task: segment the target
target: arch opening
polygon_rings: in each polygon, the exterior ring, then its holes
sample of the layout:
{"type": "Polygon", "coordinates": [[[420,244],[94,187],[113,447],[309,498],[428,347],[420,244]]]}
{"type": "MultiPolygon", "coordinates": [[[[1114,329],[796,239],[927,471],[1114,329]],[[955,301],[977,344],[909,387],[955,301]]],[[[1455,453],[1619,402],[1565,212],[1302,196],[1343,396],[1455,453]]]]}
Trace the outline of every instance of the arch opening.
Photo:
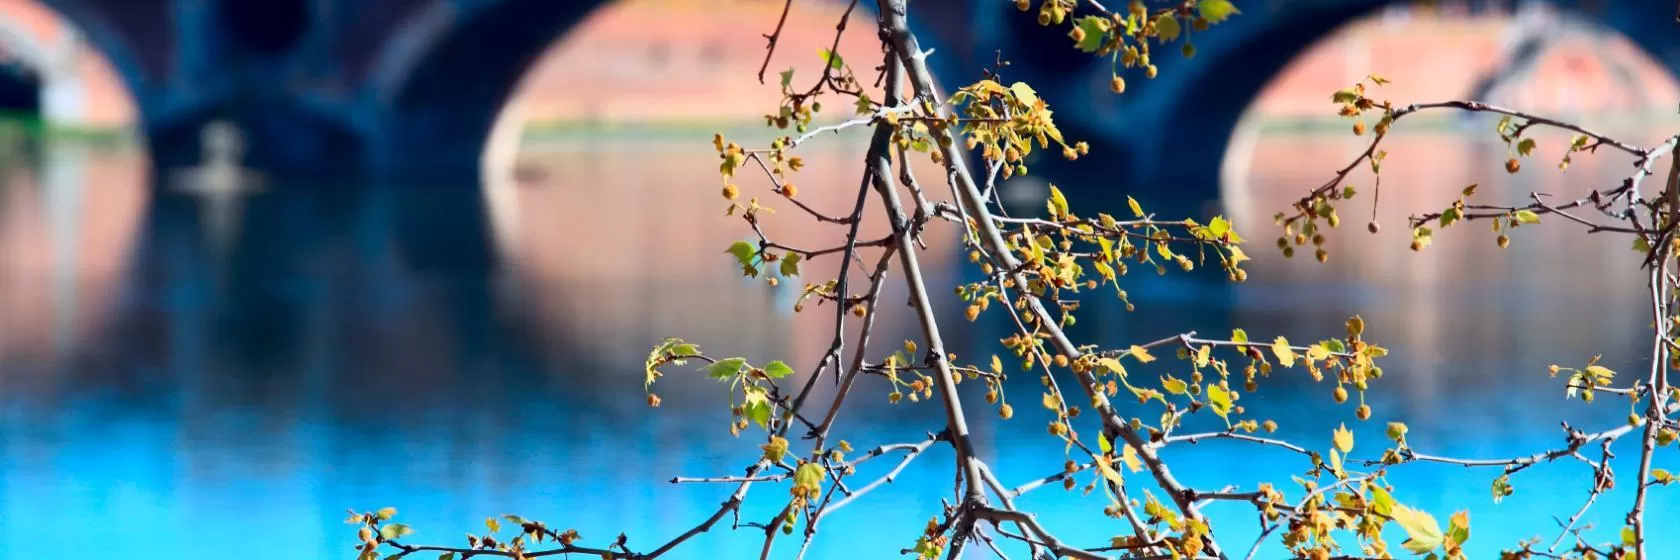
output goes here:
{"type": "MultiPolygon", "coordinates": [[[[712,256],[746,233],[739,223],[695,208],[723,207],[715,153],[706,139],[716,131],[747,146],[795,131],[766,128],[764,117],[780,106],[779,73],[793,67],[795,84],[809,85],[823,68],[818,51],[830,48],[845,2],[814,2],[798,6],[790,13],[763,85],[756,78],[765,53],[763,35],[780,17],[781,3],[741,3],[720,11],[711,3],[680,0],[627,0],[605,5],[548,48],[509,97],[483,152],[483,186],[499,254],[509,273],[508,307],[551,348],[562,341],[630,356],[647,337],[677,332],[710,337],[716,343],[800,361],[827,348],[812,313],[792,314],[799,283],[791,278],[772,289],[761,279],[746,279],[712,256]],[[599,234],[606,231],[623,232],[612,251],[600,251],[599,234]],[[766,317],[774,319],[737,324],[736,317],[766,317]]],[[[868,133],[849,133],[810,144],[802,155],[807,167],[795,175],[801,199],[817,208],[849,208],[857,188],[855,171],[868,133]]],[[[860,6],[852,15],[838,49],[868,88],[880,55],[871,14],[860,6]]],[[[813,228],[785,210],[770,218],[787,243],[816,246],[833,242],[828,228],[813,228]]],[[[765,178],[744,173],[736,179],[743,199],[753,195],[781,210],[765,178]]],[[[842,102],[828,98],[812,126],[852,117],[842,102]]],[[[833,260],[813,262],[805,272],[813,278],[834,274],[833,260]]],[[[916,168],[919,176],[938,177],[929,166],[916,168]]]]}

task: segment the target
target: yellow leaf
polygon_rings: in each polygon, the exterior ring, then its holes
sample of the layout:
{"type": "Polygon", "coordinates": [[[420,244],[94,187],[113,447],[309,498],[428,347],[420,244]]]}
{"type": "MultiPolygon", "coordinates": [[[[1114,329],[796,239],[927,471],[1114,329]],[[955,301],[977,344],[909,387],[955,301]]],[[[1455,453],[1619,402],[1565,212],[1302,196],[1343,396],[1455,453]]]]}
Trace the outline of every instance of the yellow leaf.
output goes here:
{"type": "Polygon", "coordinates": [[[1188,389],[1187,383],[1172,376],[1168,375],[1163,378],[1162,385],[1169,393],[1176,395],[1181,395],[1186,393],[1188,389]]]}
{"type": "Polygon", "coordinates": [[[1127,198],[1129,207],[1136,217],[1142,218],[1145,215],[1139,203],[1132,197],[1128,196],[1127,198]]]}
{"type": "MultiPolygon", "coordinates": [[[[1057,219],[1064,219],[1068,214],[1068,203],[1060,190],[1053,185],[1049,185],[1050,197],[1048,203],[1051,217],[1057,219]]],[[[1019,83],[1016,85],[1025,85],[1019,83]]]]}
{"type": "Polygon", "coordinates": [[[1099,365],[1107,369],[1111,372],[1121,376],[1125,376],[1125,370],[1122,364],[1117,359],[1105,357],[1098,360],[1099,365]]]}
{"type": "Polygon", "coordinates": [[[1045,408],[1051,410],[1055,410],[1059,408],[1060,403],[1060,399],[1053,395],[1048,393],[1042,394],[1042,403],[1045,408]]]}
{"type": "Polygon", "coordinates": [[[1296,355],[1285,337],[1279,335],[1275,340],[1272,346],[1272,350],[1279,363],[1285,367],[1293,367],[1296,357],[1296,355]]]}
{"type": "Polygon", "coordinates": [[[1322,344],[1314,344],[1308,348],[1307,353],[1308,360],[1317,362],[1318,361],[1322,361],[1329,357],[1330,353],[1322,344]]]}
{"type": "Polygon", "coordinates": [[[1129,350],[1130,355],[1136,359],[1141,363],[1148,363],[1156,359],[1144,348],[1134,344],[1129,350]]]}
{"type": "Polygon", "coordinates": [[[1406,531],[1409,539],[1401,544],[1408,550],[1417,554],[1424,554],[1433,550],[1441,544],[1444,537],[1436,520],[1426,512],[1415,510],[1398,503],[1393,506],[1392,519],[1406,531]]]}
{"type": "Polygon", "coordinates": [[[1333,432],[1333,442],[1336,448],[1345,454],[1351,451],[1354,444],[1354,437],[1351,431],[1346,428],[1345,424],[1343,424],[1333,432]]]}
{"type": "Polygon", "coordinates": [[[1179,35],[1181,31],[1180,24],[1174,14],[1170,13],[1165,13],[1158,17],[1155,21],[1157,35],[1163,43],[1175,40],[1179,35]]]}
{"type": "Polygon", "coordinates": [[[1121,459],[1130,471],[1135,473],[1141,471],[1143,467],[1134,449],[1129,445],[1122,447],[1121,459]]]}
{"type": "Polygon", "coordinates": [[[1203,345],[1197,352],[1194,362],[1197,368],[1205,367],[1208,365],[1210,357],[1211,347],[1207,345],[1203,345]]]}

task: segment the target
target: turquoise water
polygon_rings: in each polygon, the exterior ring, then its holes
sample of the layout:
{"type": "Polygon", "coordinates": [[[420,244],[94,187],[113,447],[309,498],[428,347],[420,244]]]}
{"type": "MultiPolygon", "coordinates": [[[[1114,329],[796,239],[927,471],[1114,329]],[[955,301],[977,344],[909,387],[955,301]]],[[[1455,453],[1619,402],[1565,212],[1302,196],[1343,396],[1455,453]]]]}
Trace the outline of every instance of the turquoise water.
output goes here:
{"type": "MultiPolygon", "coordinates": [[[[0,558],[116,556],[138,560],[229,555],[250,559],[351,558],[354,539],[343,510],[396,506],[418,541],[458,544],[488,516],[516,513],[575,529],[597,546],[626,531],[632,549],[648,549],[708,516],[731,488],[667,484],[670,477],[736,474],[757,454],[757,439],[729,437],[719,388],[676,372],[661,382],[662,409],[643,406],[641,358],[661,336],[684,335],[716,351],[809,364],[825,344],[824,319],[787,314],[785,296],[733,277],[720,243],[748,233],[722,218],[703,138],[696,154],[643,157],[581,153],[530,154],[526,185],[502,186],[487,202],[470,188],[410,185],[278,185],[218,215],[205,200],[153,191],[135,154],[53,144],[6,162],[0,198],[0,558]],[[638,203],[648,211],[613,214],[638,203]]],[[[1135,313],[1093,303],[1080,335],[1112,344],[1151,340],[1186,330],[1220,334],[1234,327],[1301,340],[1336,333],[1354,312],[1367,318],[1369,336],[1394,351],[1371,402],[1378,421],[1359,423],[1320,386],[1298,376],[1279,376],[1244,401],[1251,413],[1279,421],[1281,436],[1328,449],[1331,428],[1347,422],[1366,453],[1382,442],[1381,420],[1406,420],[1413,447],[1437,454],[1482,458],[1534,453],[1561,444],[1560,419],[1591,430],[1615,426],[1628,412],[1623,404],[1566,402],[1545,364],[1582,365],[1593,353],[1627,376],[1642,370],[1646,337],[1639,279],[1623,240],[1579,237],[1561,227],[1526,229],[1502,252],[1480,226],[1444,234],[1427,254],[1407,252],[1400,217],[1384,215],[1385,233],[1370,244],[1339,231],[1329,264],[1276,257],[1264,221],[1306,178],[1320,180],[1343,139],[1261,139],[1255,164],[1226,188],[1230,212],[1253,228],[1251,282],[1240,286],[1134,272],[1135,313]]],[[[1472,511],[1471,557],[1483,558],[1523,537],[1551,536],[1584,497],[1591,474],[1579,462],[1561,461],[1516,475],[1516,494],[1495,505],[1488,491],[1495,472],[1416,464],[1396,471],[1397,499],[1444,519],[1459,508],[1472,511]]],[[[951,490],[950,451],[935,447],[894,483],[826,520],[807,558],[891,557],[910,545],[951,490]]],[[[1020,375],[1009,387],[1018,418],[1003,423],[970,393],[980,450],[1010,485],[1056,472],[1063,457],[1035,410],[1036,378],[1020,375]]],[[[1166,452],[1185,482],[1204,488],[1286,479],[1308,467],[1299,455],[1227,442],[1211,442],[1166,452]]],[[[1482,179],[1485,189],[1528,189],[1534,178],[1497,176],[1500,154],[1454,136],[1416,140],[1479,165],[1442,164],[1431,174],[1390,178],[1384,200],[1421,200],[1482,179]]],[[[883,387],[865,384],[838,429],[856,448],[916,439],[941,426],[941,411],[928,403],[887,405],[883,387]]],[[[1101,516],[1102,498],[1046,487],[1022,499],[1064,541],[1096,547],[1125,528],[1101,516]]],[[[673,555],[678,558],[756,557],[763,533],[726,522],[673,555]]],[[[934,290],[959,355],[985,356],[1004,325],[961,323],[949,291],[934,290]]],[[[816,156],[802,192],[849,195],[853,152],[816,156]]],[[[1228,548],[1245,549],[1258,528],[1244,506],[1218,506],[1212,510],[1228,548]]],[[[1625,480],[1585,516],[1612,540],[1630,498],[1625,480]]],[[[742,522],[767,520],[785,501],[785,487],[762,485],[744,510],[742,522]]],[[[1680,516],[1680,497],[1663,487],[1652,494],[1652,519],[1680,516]]],[[[886,323],[875,347],[884,353],[915,330],[903,321],[886,323]]],[[[957,260],[937,251],[928,256],[936,282],[964,273],[957,260]]],[[[1564,187],[1620,170],[1606,163],[1545,184],[1564,187]]],[[[1680,536],[1657,531],[1653,551],[1680,551],[1680,536]]],[[[1638,452],[1625,443],[1615,465],[1625,479],[1638,452]]],[[[783,539],[773,557],[793,558],[798,543],[783,539]]],[[[1657,465],[1680,467],[1680,454],[1667,447],[1657,465]]]]}

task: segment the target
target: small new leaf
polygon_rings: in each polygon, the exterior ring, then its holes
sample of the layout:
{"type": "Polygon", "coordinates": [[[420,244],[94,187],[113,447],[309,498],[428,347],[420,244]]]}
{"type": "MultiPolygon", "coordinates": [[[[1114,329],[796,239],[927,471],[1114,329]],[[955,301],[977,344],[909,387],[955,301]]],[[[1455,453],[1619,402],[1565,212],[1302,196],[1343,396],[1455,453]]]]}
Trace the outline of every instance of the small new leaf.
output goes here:
{"type": "Polygon", "coordinates": [[[1279,363],[1285,367],[1293,367],[1296,358],[1296,354],[1290,346],[1286,338],[1282,336],[1278,336],[1275,340],[1271,348],[1279,363]]]}
{"type": "Polygon", "coordinates": [[[1344,423],[1340,427],[1333,431],[1333,440],[1334,446],[1344,454],[1350,452],[1354,444],[1354,437],[1352,432],[1346,428],[1344,423]]]}
{"type": "Polygon", "coordinates": [[[773,379],[778,379],[794,373],[794,370],[784,362],[778,360],[771,362],[764,367],[764,371],[767,376],[773,379]]]}
{"type": "Polygon", "coordinates": [[[1536,212],[1529,210],[1518,210],[1515,214],[1515,218],[1522,223],[1531,224],[1538,224],[1540,221],[1540,217],[1536,212]]]}
{"type": "Polygon", "coordinates": [[[1155,21],[1157,35],[1162,43],[1170,42],[1176,39],[1180,35],[1181,27],[1175,15],[1171,13],[1164,13],[1158,17],[1155,21]]]}
{"type": "Polygon", "coordinates": [[[1210,23],[1221,23],[1233,15],[1241,13],[1231,1],[1227,0],[1200,0],[1197,4],[1198,15],[1210,23]]]}
{"type": "Polygon", "coordinates": [[[799,264],[802,258],[799,253],[788,253],[781,261],[779,270],[783,277],[794,277],[799,275],[799,264]]]}

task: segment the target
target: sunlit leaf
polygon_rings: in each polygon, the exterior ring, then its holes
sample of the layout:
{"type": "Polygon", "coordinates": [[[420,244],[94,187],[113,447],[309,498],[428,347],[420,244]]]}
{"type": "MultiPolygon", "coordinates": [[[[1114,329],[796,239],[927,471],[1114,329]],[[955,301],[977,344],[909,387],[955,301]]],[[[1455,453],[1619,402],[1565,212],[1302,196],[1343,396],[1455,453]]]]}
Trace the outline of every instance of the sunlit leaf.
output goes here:
{"type": "Polygon", "coordinates": [[[1197,4],[1198,15],[1204,19],[1211,23],[1220,23],[1227,19],[1232,15],[1241,13],[1231,1],[1227,0],[1200,0],[1197,4]]]}
{"type": "Polygon", "coordinates": [[[1136,217],[1141,218],[1145,216],[1144,212],[1139,203],[1132,197],[1128,195],[1127,199],[1129,207],[1136,217]]]}
{"type": "Polygon", "coordinates": [[[1143,469],[1143,465],[1139,459],[1135,450],[1131,445],[1122,446],[1121,460],[1131,472],[1139,472],[1143,469]]]}
{"type": "Polygon", "coordinates": [[[1076,48],[1085,53],[1093,53],[1100,49],[1106,41],[1110,20],[1100,16],[1087,16],[1078,20],[1076,24],[1080,32],[1078,36],[1079,40],[1076,44],[1076,48]]]}
{"type": "Polygon", "coordinates": [[[757,249],[754,245],[744,241],[737,241],[730,246],[725,252],[734,255],[742,266],[752,266],[755,257],[757,253],[757,249]]]}
{"type": "Polygon", "coordinates": [[[1162,43],[1173,41],[1180,35],[1181,27],[1179,22],[1174,14],[1170,13],[1162,13],[1155,21],[1157,35],[1162,43]]]}
{"type": "Polygon", "coordinates": [[[1226,417],[1232,408],[1233,404],[1230,392],[1218,384],[1208,383],[1205,392],[1209,403],[1215,414],[1223,418],[1226,417]]]}
{"type": "Polygon", "coordinates": [[[1170,393],[1176,395],[1182,395],[1187,393],[1188,389],[1187,383],[1172,376],[1168,375],[1163,378],[1162,384],[1164,389],[1170,393]]]}
{"type": "Polygon", "coordinates": [[[1155,359],[1146,349],[1138,345],[1132,345],[1128,351],[1129,354],[1141,363],[1148,363],[1154,361],[1155,359]]]}
{"type": "Polygon", "coordinates": [[[1529,210],[1518,210],[1515,214],[1515,218],[1522,223],[1532,224],[1536,224],[1540,222],[1540,217],[1536,212],[1529,210]]]}
{"type": "Polygon", "coordinates": [[[1395,503],[1391,518],[1408,534],[1408,540],[1402,543],[1403,547],[1417,554],[1425,554],[1438,547],[1443,541],[1444,537],[1436,520],[1426,512],[1412,509],[1402,504],[1395,503]]]}
{"type": "Polygon", "coordinates": [[[1105,435],[1099,432],[1098,435],[1098,439],[1099,449],[1102,454],[1107,454],[1112,452],[1113,448],[1111,443],[1105,435]]]}
{"type": "Polygon", "coordinates": [[[802,258],[800,254],[790,252],[783,257],[781,261],[779,271],[783,277],[794,277],[799,275],[799,264],[802,258]]]}
{"type": "Polygon", "coordinates": [[[1335,447],[1345,454],[1351,451],[1354,444],[1354,434],[1343,424],[1333,431],[1333,443],[1335,447]]]}
{"type": "Polygon", "coordinates": [[[1060,190],[1053,185],[1049,185],[1050,195],[1048,202],[1047,202],[1051,217],[1057,219],[1064,219],[1068,214],[1068,203],[1060,190]]]}
{"type": "Polygon", "coordinates": [[[1286,338],[1282,336],[1278,336],[1275,340],[1271,348],[1278,362],[1285,367],[1293,367],[1296,358],[1296,354],[1290,346],[1286,338]]]}
{"type": "Polygon", "coordinates": [[[795,473],[795,484],[802,486],[820,489],[821,485],[826,474],[825,470],[820,464],[813,462],[807,462],[799,467],[795,473]]]}
{"type": "Polygon", "coordinates": [[[1030,107],[1036,104],[1038,97],[1035,91],[1031,86],[1024,82],[1015,82],[1010,87],[1011,94],[1019,101],[1023,104],[1030,107]]]}
{"type": "Polygon", "coordinates": [[[397,513],[397,509],[393,507],[386,507],[378,510],[374,514],[377,519],[381,521],[386,521],[394,517],[397,513]]]}
{"type": "Polygon", "coordinates": [[[380,526],[380,536],[387,540],[396,540],[413,533],[413,530],[404,524],[396,523],[390,523],[380,526]]]}
{"type": "Polygon", "coordinates": [[[767,428],[773,409],[767,395],[763,390],[755,389],[748,389],[745,394],[743,409],[743,416],[761,428],[767,428]]]}
{"type": "Polygon", "coordinates": [[[1231,340],[1238,343],[1245,343],[1249,342],[1249,338],[1245,330],[1240,328],[1235,328],[1232,332],[1231,340]]]}
{"type": "Polygon", "coordinates": [[[837,70],[841,69],[843,65],[842,57],[836,52],[831,51],[827,49],[820,50],[820,54],[825,63],[832,69],[837,70]]]}
{"type": "Polygon", "coordinates": [[[745,359],[737,357],[719,360],[704,369],[708,378],[717,379],[727,379],[736,375],[746,364],[745,359]]]}
{"type": "Polygon", "coordinates": [[[1525,138],[1518,143],[1517,148],[1518,153],[1523,156],[1528,156],[1536,146],[1535,140],[1530,138],[1525,138]]]}
{"type": "Polygon", "coordinates": [[[763,368],[766,375],[771,378],[778,379],[794,373],[794,370],[784,362],[778,360],[770,362],[763,368]]]}
{"type": "Polygon", "coordinates": [[[1457,512],[1449,518],[1449,527],[1445,536],[1447,542],[1457,545],[1461,545],[1467,541],[1470,537],[1469,513],[1468,510],[1462,510],[1457,512]]]}

